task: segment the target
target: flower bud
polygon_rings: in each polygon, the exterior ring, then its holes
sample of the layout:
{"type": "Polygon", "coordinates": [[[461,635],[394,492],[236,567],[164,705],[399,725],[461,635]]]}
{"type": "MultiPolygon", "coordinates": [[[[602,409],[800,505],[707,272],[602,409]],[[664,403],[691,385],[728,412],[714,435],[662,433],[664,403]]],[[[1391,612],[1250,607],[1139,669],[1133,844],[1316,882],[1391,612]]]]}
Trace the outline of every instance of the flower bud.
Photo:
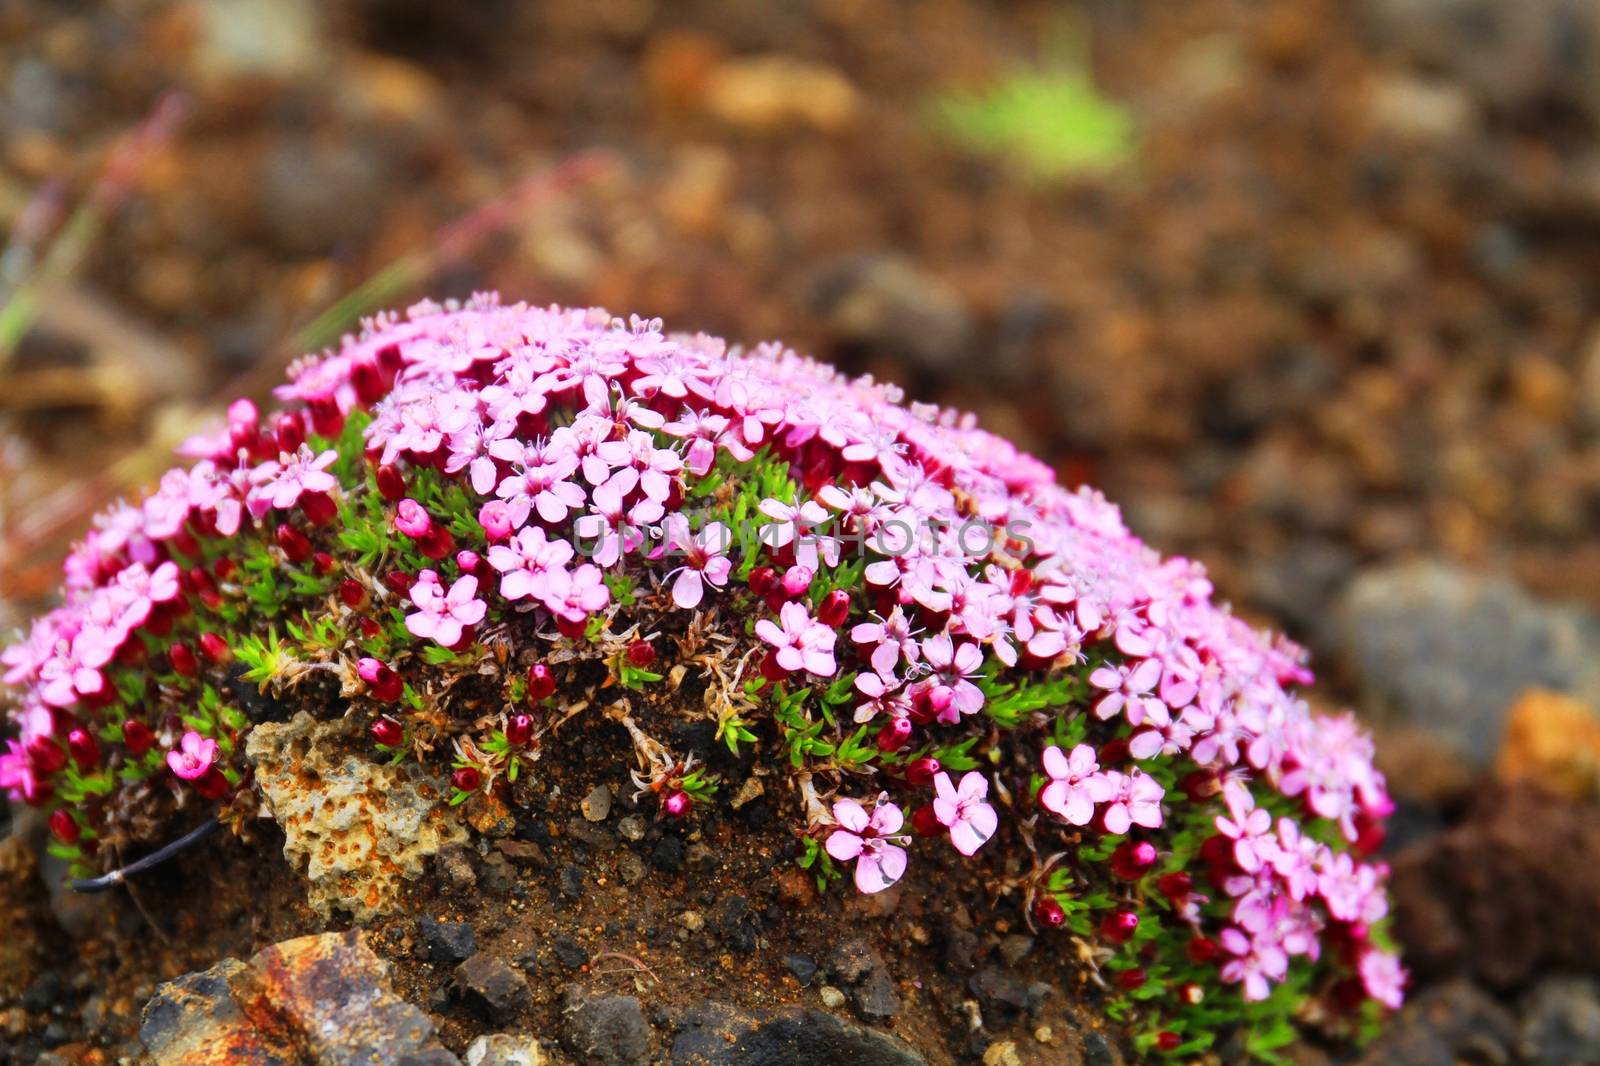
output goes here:
{"type": "Polygon", "coordinates": [[[630,643],[626,651],[627,660],[632,666],[643,669],[647,668],[655,662],[656,654],[654,647],[648,640],[638,639],[630,643]]]}
{"type": "Polygon", "coordinates": [[[455,560],[458,568],[463,575],[477,574],[483,559],[475,552],[464,548],[456,554],[455,560]]]}
{"type": "Polygon", "coordinates": [[[43,735],[34,737],[25,745],[28,761],[32,768],[41,774],[47,775],[57,773],[66,766],[68,759],[67,753],[55,740],[43,735]]]}
{"type": "Polygon", "coordinates": [[[154,743],[155,738],[153,733],[147,725],[136,719],[129,719],[123,723],[122,728],[123,743],[129,754],[136,758],[146,753],[154,743]]]}
{"type": "Polygon", "coordinates": [[[306,435],[304,421],[298,413],[286,412],[278,415],[274,423],[274,435],[276,446],[280,452],[295,453],[306,440],[306,435]]]}
{"type": "Polygon", "coordinates": [[[512,531],[512,522],[508,506],[502,500],[493,500],[484,504],[478,515],[478,520],[490,541],[500,541],[506,539],[512,531]]]}
{"type": "Polygon", "coordinates": [[[380,495],[389,502],[397,502],[405,498],[407,490],[403,477],[397,468],[391,465],[381,465],[376,472],[376,482],[380,495]]]}
{"type": "Polygon", "coordinates": [[[1156,848],[1148,841],[1126,841],[1113,852],[1110,862],[1113,873],[1122,880],[1135,881],[1143,877],[1156,863],[1158,856],[1156,848]]]}
{"type": "Polygon", "coordinates": [[[385,586],[398,595],[407,595],[415,582],[415,577],[403,571],[396,570],[385,574],[383,578],[385,586]]]}
{"type": "Polygon", "coordinates": [[[788,568],[783,575],[781,583],[784,593],[791,598],[800,596],[808,589],[814,577],[814,572],[811,568],[797,564],[788,568]]]}
{"type": "Polygon", "coordinates": [[[316,551],[312,557],[313,567],[317,574],[324,576],[331,574],[337,566],[337,562],[331,553],[324,551],[316,551]]]}
{"type": "Polygon", "coordinates": [[[394,518],[394,526],[400,532],[414,539],[424,538],[433,527],[432,518],[420,503],[409,497],[399,501],[394,518]]]}
{"type": "Polygon", "coordinates": [[[360,609],[368,603],[368,594],[366,588],[359,582],[351,578],[345,578],[339,586],[339,595],[342,602],[351,609],[360,609]]]}
{"type": "Polygon", "coordinates": [[[914,727],[908,718],[899,717],[893,719],[883,726],[877,735],[876,743],[879,750],[886,753],[897,751],[911,739],[914,727]]]}
{"type": "Polygon", "coordinates": [[[77,843],[81,837],[81,828],[70,812],[64,808],[59,808],[50,815],[48,822],[51,833],[61,843],[69,846],[77,843]]]}
{"type": "Polygon", "coordinates": [[[1106,917],[1100,925],[1100,932],[1108,940],[1117,944],[1126,943],[1133,936],[1139,925],[1139,917],[1136,912],[1128,909],[1118,909],[1106,917]]]}
{"type": "Polygon", "coordinates": [[[532,716],[524,714],[513,715],[508,721],[505,730],[506,741],[513,746],[520,747],[526,746],[533,737],[534,723],[532,716]]]}
{"type": "Polygon", "coordinates": [[[198,672],[198,663],[192,651],[186,643],[176,642],[168,648],[168,659],[173,670],[182,677],[194,677],[198,672]]]}
{"type": "Polygon", "coordinates": [[[204,775],[190,783],[204,799],[219,800],[226,796],[232,787],[225,775],[213,765],[204,775]]]}
{"type": "Polygon", "coordinates": [[[1193,889],[1193,879],[1189,874],[1183,871],[1174,871],[1161,876],[1156,883],[1159,891],[1167,898],[1175,904],[1180,904],[1186,901],[1193,889]]]}
{"type": "Polygon", "coordinates": [[[748,584],[750,588],[756,595],[764,597],[777,586],[777,577],[775,572],[771,567],[760,566],[753,569],[748,578],[748,584]]]}
{"type": "Polygon", "coordinates": [[[1057,928],[1065,924],[1066,920],[1065,911],[1054,897],[1049,895],[1040,895],[1033,906],[1034,917],[1042,924],[1051,928],[1057,928]]]}
{"type": "Polygon", "coordinates": [[[549,666],[543,663],[537,663],[529,668],[527,678],[527,697],[530,702],[538,703],[554,694],[557,686],[556,678],[549,666]]]}
{"type": "Polygon", "coordinates": [[[481,773],[474,767],[467,766],[456,769],[453,773],[451,779],[453,786],[458,790],[464,792],[473,792],[481,786],[482,780],[481,773]]]}
{"type": "Polygon", "coordinates": [[[291,525],[285,523],[277,526],[275,533],[275,541],[292,563],[303,563],[311,557],[313,548],[305,534],[291,525]]]}
{"type": "Polygon", "coordinates": [[[366,657],[359,660],[357,667],[357,675],[368,684],[369,693],[373,698],[382,702],[393,702],[401,698],[404,688],[404,683],[397,673],[387,665],[374,658],[366,657]]]}
{"type": "Polygon", "coordinates": [[[1146,983],[1147,975],[1143,968],[1137,967],[1120,972],[1115,979],[1118,987],[1126,991],[1134,991],[1140,988],[1146,983]]]}
{"type": "Polygon", "coordinates": [[[77,767],[83,771],[89,771],[98,764],[101,753],[99,743],[91,733],[84,729],[78,728],[71,731],[68,736],[68,751],[77,767]]]}
{"type": "Polygon", "coordinates": [[[665,797],[662,803],[662,810],[665,816],[675,819],[683,817],[692,808],[692,798],[686,793],[680,790],[672,792],[665,797]]]}
{"type": "Polygon", "coordinates": [[[455,542],[452,534],[442,525],[435,524],[417,542],[417,548],[424,556],[435,561],[443,559],[455,551],[455,542]]]}
{"type": "Polygon", "coordinates": [[[817,620],[823,624],[835,628],[841,626],[848,617],[850,605],[849,595],[841,589],[834,589],[824,598],[817,611],[817,620]]]}
{"type": "Polygon", "coordinates": [[[1204,965],[1215,961],[1221,957],[1222,950],[1219,944],[1213,939],[1202,936],[1197,936],[1190,940],[1186,947],[1186,953],[1191,961],[1197,964],[1204,965]]]}
{"type": "Polygon", "coordinates": [[[1182,1045],[1182,1037],[1178,1033],[1171,1030],[1163,1030],[1157,1034],[1155,1045],[1158,1050],[1164,1053],[1170,1053],[1182,1045]]]}
{"type": "Polygon", "coordinates": [[[934,837],[946,833],[946,828],[940,821],[932,805],[928,804],[915,810],[912,817],[912,827],[919,836],[926,837],[934,837]]]}
{"type": "Polygon", "coordinates": [[[930,757],[922,757],[907,764],[905,770],[906,779],[911,785],[919,787],[929,784],[941,769],[941,765],[937,759],[930,757]]]}
{"type": "Polygon", "coordinates": [[[202,652],[211,663],[222,664],[231,661],[232,657],[231,649],[225,640],[219,635],[213,632],[201,633],[198,639],[198,644],[202,652]]]}
{"type": "Polygon", "coordinates": [[[375,719],[370,728],[370,733],[373,739],[377,744],[390,748],[398,747],[404,740],[404,728],[400,723],[386,716],[375,719]]]}
{"type": "Polygon", "coordinates": [[[326,525],[334,520],[338,512],[337,505],[326,492],[312,492],[302,495],[300,502],[301,509],[311,523],[316,526],[326,525]]]}

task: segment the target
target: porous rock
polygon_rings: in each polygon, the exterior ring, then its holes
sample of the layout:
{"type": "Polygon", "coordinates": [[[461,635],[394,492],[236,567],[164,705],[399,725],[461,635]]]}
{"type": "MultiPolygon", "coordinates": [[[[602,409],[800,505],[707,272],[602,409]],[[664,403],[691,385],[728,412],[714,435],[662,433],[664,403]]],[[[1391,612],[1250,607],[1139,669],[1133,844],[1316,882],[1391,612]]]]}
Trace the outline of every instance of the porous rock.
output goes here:
{"type": "Polygon", "coordinates": [[[307,874],[309,903],[326,918],[335,908],[347,911],[360,922],[396,912],[402,880],[420,878],[432,857],[449,844],[466,842],[468,834],[445,804],[446,790],[416,763],[374,763],[354,742],[355,724],[350,720],[319,722],[303,711],[286,724],[265,723],[252,730],[245,750],[268,808],[285,833],[284,856],[307,874]]]}

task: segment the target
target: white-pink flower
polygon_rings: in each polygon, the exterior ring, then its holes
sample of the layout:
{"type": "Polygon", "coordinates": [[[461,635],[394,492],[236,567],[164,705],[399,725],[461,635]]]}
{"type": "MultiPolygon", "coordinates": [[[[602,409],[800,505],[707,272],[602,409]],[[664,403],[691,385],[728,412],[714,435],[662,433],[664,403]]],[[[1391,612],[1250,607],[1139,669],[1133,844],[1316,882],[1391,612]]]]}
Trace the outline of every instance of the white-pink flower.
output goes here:
{"type": "Polygon", "coordinates": [[[826,851],[834,859],[843,862],[855,861],[854,881],[858,890],[865,894],[880,892],[898,882],[904,874],[907,865],[906,838],[899,835],[905,819],[899,807],[887,800],[886,794],[880,794],[870,815],[855,799],[840,799],[833,804],[832,812],[838,826],[829,836],[825,844],[826,851]]]}
{"type": "Polygon", "coordinates": [[[1358,967],[1363,986],[1368,995],[1391,1010],[1400,1008],[1404,997],[1404,990],[1409,976],[1395,955],[1374,949],[1369,949],[1361,955],[1358,967]]]}
{"type": "Polygon", "coordinates": [[[791,673],[803,670],[820,677],[832,676],[837,668],[834,653],[836,634],[832,628],[812,618],[803,604],[791,601],[782,606],[778,624],[769,619],[760,619],[755,626],[756,635],[776,649],[775,655],[778,666],[791,673]]]}
{"type": "Polygon", "coordinates": [[[410,596],[418,610],[405,618],[407,629],[418,638],[430,639],[447,648],[459,644],[467,627],[481,622],[486,615],[486,604],[477,597],[478,582],[476,576],[468,575],[458,578],[447,592],[442,587],[434,570],[424,569],[410,591],[410,596]]]}
{"type": "Polygon", "coordinates": [[[927,685],[930,704],[938,709],[937,720],[942,723],[951,724],[980,710],[984,703],[983,692],[969,678],[977,676],[982,666],[983,655],[978,645],[966,642],[957,646],[949,635],[942,633],[921,641],[921,655],[933,672],[923,684],[927,685]]]}
{"type": "Polygon", "coordinates": [[[1136,724],[1143,720],[1143,706],[1146,701],[1159,702],[1149,693],[1162,677],[1162,665],[1157,659],[1147,659],[1140,662],[1119,666],[1104,664],[1090,674],[1089,682],[1106,693],[1094,705],[1095,714],[1102,719],[1108,719],[1125,710],[1129,721],[1136,724]]]}
{"type": "Polygon", "coordinates": [[[285,454],[279,460],[262,463],[251,475],[252,488],[247,498],[247,505],[253,517],[260,518],[273,508],[288,510],[294,507],[303,495],[310,493],[330,493],[338,487],[338,480],[326,470],[338,459],[338,453],[331,448],[315,456],[306,445],[302,445],[294,455],[285,454]]]}
{"type": "Polygon", "coordinates": [[[667,517],[666,529],[669,548],[682,553],[684,565],[666,575],[670,579],[676,574],[672,587],[673,600],[679,607],[687,610],[698,606],[703,597],[705,583],[720,589],[726,584],[733,567],[726,554],[732,539],[730,530],[721,522],[710,522],[697,534],[691,532],[687,518],[680,513],[667,517]]]}
{"type": "Polygon", "coordinates": [[[530,597],[542,598],[549,587],[551,574],[562,571],[575,554],[572,544],[564,540],[550,540],[541,527],[522,528],[506,545],[494,545],[489,548],[488,559],[491,566],[502,574],[500,588],[501,595],[512,601],[530,597]]]}
{"type": "Polygon", "coordinates": [[[1113,789],[1112,797],[1103,814],[1104,825],[1109,833],[1124,834],[1134,824],[1153,829],[1161,826],[1163,819],[1161,804],[1164,793],[1162,786],[1152,778],[1135,768],[1125,775],[1115,771],[1108,771],[1105,775],[1113,789]]]}
{"type": "Polygon", "coordinates": [[[548,574],[542,600],[546,607],[559,617],[574,624],[583,622],[589,615],[606,607],[610,601],[610,591],[604,583],[602,570],[592,564],[585,564],[572,571],[554,570],[548,574]]]}
{"type": "Polygon", "coordinates": [[[1060,747],[1052,745],[1043,752],[1043,768],[1051,780],[1041,790],[1039,798],[1041,805],[1073,825],[1085,826],[1094,818],[1095,804],[1111,801],[1115,791],[1112,781],[1100,772],[1094,749],[1086,744],[1078,744],[1069,755],[1063,753],[1060,747]]]}
{"type": "Polygon", "coordinates": [[[214,763],[217,751],[217,741],[190,730],[183,735],[178,749],[167,751],[166,760],[174,775],[185,780],[196,780],[206,775],[214,763]]]}
{"type": "Polygon", "coordinates": [[[934,777],[936,796],[933,802],[934,813],[940,823],[948,828],[952,844],[964,855],[972,855],[992,837],[998,826],[998,817],[992,805],[986,802],[989,786],[987,779],[980,773],[973,771],[965,774],[958,785],[954,784],[947,773],[941,772],[934,777]]]}

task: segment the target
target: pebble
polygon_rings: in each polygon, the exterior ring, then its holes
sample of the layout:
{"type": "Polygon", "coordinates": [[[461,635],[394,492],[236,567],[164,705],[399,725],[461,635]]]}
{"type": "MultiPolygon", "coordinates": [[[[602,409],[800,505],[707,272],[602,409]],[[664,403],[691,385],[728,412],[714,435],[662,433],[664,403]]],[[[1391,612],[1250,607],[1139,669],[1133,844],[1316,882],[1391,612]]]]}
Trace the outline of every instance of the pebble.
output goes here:
{"type": "Polygon", "coordinates": [[[583,946],[566,934],[559,934],[554,939],[552,949],[558,961],[568,969],[576,971],[587,965],[590,960],[590,954],[583,946]]]}
{"type": "Polygon", "coordinates": [[[584,818],[591,822],[604,822],[609,815],[612,805],[612,797],[610,789],[606,785],[602,784],[597,786],[581,801],[580,806],[584,818]]]}
{"type": "Polygon", "coordinates": [[[820,997],[823,1004],[830,1009],[841,1009],[847,1002],[844,992],[835,987],[826,985],[820,988],[820,997]]]}
{"type": "Polygon", "coordinates": [[[651,852],[650,862],[657,868],[669,873],[677,873],[683,867],[685,847],[682,840],[674,836],[667,836],[662,839],[651,852]]]}
{"type": "Polygon", "coordinates": [[[784,960],[786,966],[803,987],[807,987],[815,977],[818,971],[818,964],[808,956],[795,954],[786,956],[784,960]]]}
{"type": "Polygon", "coordinates": [[[474,932],[468,923],[442,923],[428,915],[417,919],[418,953],[420,958],[436,962],[454,964],[464,962],[476,952],[474,932]]]}
{"type": "Polygon", "coordinates": [[[647,828],[647,822],[641,815],[631,814],[621,819],[618,824],[618,831],[624,839],[635,843],[644,839],[647,828]]]}
{"type": "Polygon", "coordinates": [[[561,1040],[564,1046],[583,1062],[592,1066],[644,1066],[650,1059],[651,1031],[636,997],[616,995],[598,995],[573,987],[568,992],[561,1011],[561,1040]]]}
{"type": "Polygon", "coordinates": [[[531,991],[525,976],[500,959],[479,953],[461,964],[455,972],[456,987],[463,997],[485,1011],[493,1021],[503,1023],[512,1020],[531,1004],[531,991]]]}
{"type": "Polygon", "coordinates": [[[697,933],[705,927],[705,920],[703,915],[696,911],[684,911],[677,919],[679,923],[692,933],[697,933]]]}
{"type": "Polygon", "coordinates": [[[582,897],[585,887],[585,877],[582,869],[572,863],[562,866],[559,877],[560,891],[563,896],[572,899],[578,899],[582,897]]]}
{"type": "Polygon", "coordinates": [[[618,859],[617,868],[618,875],[625,884],[631,885],[636,884],[644,879],[648,872],[642,859],[632,852],[626,852],[618,859]]]}

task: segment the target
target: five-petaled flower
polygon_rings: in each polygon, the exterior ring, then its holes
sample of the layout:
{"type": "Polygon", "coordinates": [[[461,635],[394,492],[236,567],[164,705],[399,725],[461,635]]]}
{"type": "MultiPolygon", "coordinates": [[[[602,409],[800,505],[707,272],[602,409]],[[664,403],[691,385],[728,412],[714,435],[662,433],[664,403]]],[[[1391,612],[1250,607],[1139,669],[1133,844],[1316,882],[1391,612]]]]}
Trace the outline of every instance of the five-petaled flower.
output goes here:
{"type": "Polygon", "coordinates": [[[834,653],[836,634],[833,629],[813,619],[802,604],[788,601],[780,610],[779,624],[769,619],[761,619],[756,623],[755,634],[775,649],[775,659],[779,667],[790,673],[805,671],[820,677],[832,676],[837,669],[834,653]]]}
{"type": "Polygon", "coordinates": [[[857,800],[847,798],[837,800],[831,809],[837,826],[827,838],[825,848],[831,857],[842,862],[855,861],[854,882],[858,890],[866,894],[879,892],[898,882],[906,870],[907,856],[904,846],[908,839],[901,834],[905,819],[900,808],[887,800],[887,794],[880,794],[870,815],[857,800]]]}
{"type": "Polygon", "coordinates": [[[488,607],[483,600],[477,598],[478,583],[476,577],[469,575],[458,578],[446,593],[435,571],[424,568],[410,591],[410,597],[418,610],[406,616],[405,622],[409,631],[419,638],[430,639],[447,648],[460,644],[467,627],[482,622],[488,607]]]}
{"type": "Polygon", "coordinates": [[[941,772],[934,777],[936,793],[933,808],[939,822],[949,829],[951,843],[964,855],[972,855],[992,837],[998,826],[998,817],[995,810],[986,800],[989,788],[988,780],[980,773],[973,771],[965,774],[958,785],[953,784],[948,774],[941,772]]]}
{"type": "Polygon", "coordinates": [[[1100,772],[1094,750],[1088,744],[1077,744],[1069,755],[1063,753],[1060,747],[1052,745],[1043,753],[1043,766],[1050,780],[1040,792],[1039,802],[1048,810],[1073,825],[1082,826],[1093,820],[1096,804],[1108,802],[1115,793],[1113,782],[1100,772]]]}
{"type": "Polygon", "coordinates": [[[192,730],[184,734],[177,749],[168,751],[165,759],[173,774],[182,779],[192,781],[202,779],[214,765],[218,746],[215,739],[205,737],[192,730]]]}

